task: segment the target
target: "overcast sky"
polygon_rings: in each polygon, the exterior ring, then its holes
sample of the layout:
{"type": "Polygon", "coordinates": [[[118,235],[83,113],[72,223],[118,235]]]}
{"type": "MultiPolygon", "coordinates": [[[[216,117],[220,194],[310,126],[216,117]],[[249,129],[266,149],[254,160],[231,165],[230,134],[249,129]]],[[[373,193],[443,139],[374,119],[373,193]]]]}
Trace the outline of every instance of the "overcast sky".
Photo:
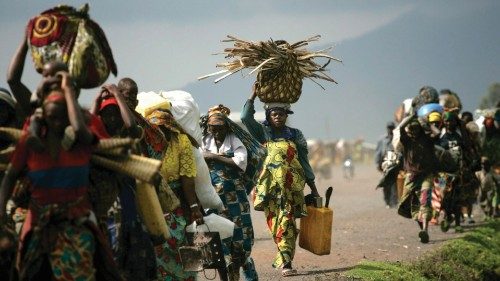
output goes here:
{"type": "MultiPolygon", "coordinates": [[[[119,77],[128,76],[136,78],[143,89],[153,90],[181,88],[201,75],[214,72],[216,63],[221,61],[223,57],[211,55],[227,47],[219,42],[229,34],[250,40],[265,40],[269,38],[285,38],[290,41],[297,41],[320,33],[323,41],[339,44],[346,40],[362,36],[382,26],[403,15],[414,7],[414,3],[402,1],[386,1],[375,4],[367,4],[363,1],[347,1],[343,2],[327,1],[160,1],[90,1],[90,15],[104,30],[110,43],[118,68],[119,77]]],[[[0,15],[2,46],[0,53],[0,77],[4,77],[10,58],[21,40],[26,23],[33,15],[62,2],[58,1],[1,1],[0,15]]],[[[28,85],[35,85],[38,78],[31,67],[32,63],[28,61],[25,70],[25,80],[28,85]]],[[[78,7],[86,2],[80,1],[65,1],[69,5],[78,7]]],[[[114,77],[109,81],[117,81],[114,77]]]]}
{"type": "MultiPolygon", "coordinates": [[[[417,9],[427,18],[440,20],[466,18],[471,12],[499,8],[498,1],[481,0],[477,1],[296,1],[292,0],[274,1],[269,0],[237,1],[179,1],[160,0],[152,1],[89,1],[91,18],[100,24],[106,35],[111,46],[118,69],[118,78],[110,77],[107,81],[114,83],[121,77],[132,77],[137,81],[141,91],[183,89],[188,84],[196,82],[196,77],[216,71],[215,64],[224,60],[223,56],[212,55],[229,46],[220,42],[228,34],[254,41],[272,39],[285,39],[291,42],[301,40],[317,34],[322,36],[321,41],[310,48],[314,49],[328,45],[341,46],[347,42],[364,38],[411,14],[417,9]]],[[[31,17],[62,2],[58,1],[12,1],[0,0],[0,37],[2,41],[0,52],[0,81],[0,87],[6,87],[5,76],[10,59],[21,40],[26,24],[31,17]]],[[[28,57],[23,78],[24,83],[34,90],[39,80],[39,75],[34,71],[30,56],[28,57]]],[[[85,91],[80,100],[84,104],[89,104],[94,91],[85,91]]],[[[342,64],[330,64],[331,75],[335,77],[337,72],[342,72],[342,64]]],[[[240,105],[249,94],[234,94],[234,98],[240,105]]],[[[64,1],[69,5],[80,7],[86,1],[64,1]]],[[[370,46],[364,46],[363,52],[370,53],[370,46]]],[[[340,56],[334,48],[331,55],[340,56]]],[[[416,91],[416,87],[412,85],[412,91],[416,91]]],[[[498,29],[500,23],[492,28],[498,29]]],[[[214,99],[213,104],[221,102],[214,99]]]]}

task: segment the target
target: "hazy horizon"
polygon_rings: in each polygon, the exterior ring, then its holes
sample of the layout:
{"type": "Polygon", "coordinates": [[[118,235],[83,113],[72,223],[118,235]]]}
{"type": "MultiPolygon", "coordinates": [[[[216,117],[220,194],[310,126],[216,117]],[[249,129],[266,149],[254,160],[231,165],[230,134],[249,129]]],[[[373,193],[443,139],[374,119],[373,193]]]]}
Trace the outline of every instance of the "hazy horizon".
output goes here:
{"type": "MultiPolygon", "coordinates": [[[[213,104],[225,103],[238,112],[249,95],[254,76],[243,78],[237,74],[215,85],[211,79],[199,82],[195,78],[216,71],[215,64],[224,61],[223,56],[212,56],[230,45],[219,42],[229,34],[249,40],[285,39],[293,43],[319,33],[323,37],[308,48],[315,50],[334,45],[332,55],[343,60],[343,64],[330,63],[330,73],[340,84],[324,82],[325,92],[310,81],[305,81],[303,95],[294,108],[293,123],[309,138],[330,139],[362,137],[373,143],[384,130],[384,124],[392,118],[393,111],[403,99],[415,96],[421,85],[432,85],[437,89],[450,88],[459,94],[467,111],[475,110],[490,84],[500,81],[500,37],[497,30],[500,23],[500,1],[494,1],[294,1],[156,1],[90,1],[90,17],[98,23],[105,32],[118,67],[118,77],[109,76],[108,83],[115,83],[122,77],[131,77],[136,80],[141,91],[173,90],[177,89],[191,92],[204,112],[213,104]]],[[[20,42],[28,20],[43,11],[63,2],[57,1],[0,1],[0,35],[4,41],[0,52],[0,77],[6,77],[7,68],[11,58],[20,42]]],[[[22,81],[31,89],[36,88],[39,78],[28,55],[22,81]]],[[[85,90],[79,101],[87,106],[93,98],[95,91],[85,90]]],[[[65,4],[80,7],[86,1],[66,1],[65,4]]],[[[4,78],[0,82],[0,87],[8,88],[4,78]]]]}

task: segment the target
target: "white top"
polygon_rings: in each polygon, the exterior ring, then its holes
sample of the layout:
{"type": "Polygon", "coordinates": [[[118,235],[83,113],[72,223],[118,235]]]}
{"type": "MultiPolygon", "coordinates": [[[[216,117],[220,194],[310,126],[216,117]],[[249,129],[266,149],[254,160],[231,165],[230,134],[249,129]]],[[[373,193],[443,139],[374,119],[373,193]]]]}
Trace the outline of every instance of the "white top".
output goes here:
{"type": "Polygon", "coordinates": [[[244,171],[246,170],[247,162],[247,151],[245,147],[241,141],[232,133],[228,133],[223,143],[219,149],[217,149],[216,143],[214,138],[212,134],[208,134],[203,138],[202,145],[203,150],[216,154],[220,154],[232,151],[235,155],[231,158],[239,168],[244,171]]]}

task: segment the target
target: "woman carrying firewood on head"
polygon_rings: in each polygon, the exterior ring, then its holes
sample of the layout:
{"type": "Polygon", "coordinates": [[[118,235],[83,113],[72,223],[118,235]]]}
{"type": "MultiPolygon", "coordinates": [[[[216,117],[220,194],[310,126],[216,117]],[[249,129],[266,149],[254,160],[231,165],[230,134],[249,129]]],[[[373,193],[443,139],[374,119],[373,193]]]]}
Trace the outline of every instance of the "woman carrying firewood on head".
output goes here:
{"type": "Polygon", "coordinates": [[[254,88],[254,92],[243,108],[241,119],[253,137],[266,146],[268,154],[264,162],[264,166],[255,188],[256,197],[254,201],[255,210],[264,211],[269,229],[278,248],[278,252],[273,263],[273,267],[282,268],[282,275],[286,277],[297,273],[292,267],[298,233],[296,219],[307,215],[304,197],[304,187],[307,182],[314,197],[320,197],[314,182],[315,178],[307,156],[308,152],[306,140],[300,130],[286,126],[287,115],[292,113],[289,104],[281,103],[266,104],[266,120],[262,125],[254,119],[254,101],[257,95],[254,88]]]}
{"type": "Polygon", "coordinates": [[[267,156],[264,161],[264,167],[255,187],[256,197],[254,203],[255,210],[264,211],[266,216],[269,228],[278,247],[278,253],[273,264],[274,267],[282,267],[282,276],[289,276],[296,273],[292,266],[298,232],[295,219],[307,216],[304,194],[305,182],[310,186],[313,196],[319,197],[314,181],[315,177],[308,160],[307,143],[301,131],[287,126],[286,121],[289,114],[293,113],[290,109],[290,104],[297,102],[300,97],[304,78],[308,78],[319,85],[314,79],[323,80],[336,83],[336,81],[326,73],[326,66],[332,61],[342,61],[325,53],[332,48],[315,51],[310,51],[304,48],[311,42],[317,41],[321,36],[317,35],[291,44],[284,40],[272,40],[255,42],[242,40],[230,35],[224,42],[234,42],[234,47],[224,49],[224,53],[229,61],[217,64],[223,70],[200,77],[202,79],[217,75],[223,75],[215,80],[216,83],[231,75],[248,68],[253,70],[250,73],[258,72],[252,95],[243,108],[241,119],[253,137],[267,148],[267,156]],[[266,121],[262,125],[254,119],[254,101],[257,96],[265,103],[266,115],[266,121]],[[321,65],[314,60],[322,57],[328,61],[321,65]]]}

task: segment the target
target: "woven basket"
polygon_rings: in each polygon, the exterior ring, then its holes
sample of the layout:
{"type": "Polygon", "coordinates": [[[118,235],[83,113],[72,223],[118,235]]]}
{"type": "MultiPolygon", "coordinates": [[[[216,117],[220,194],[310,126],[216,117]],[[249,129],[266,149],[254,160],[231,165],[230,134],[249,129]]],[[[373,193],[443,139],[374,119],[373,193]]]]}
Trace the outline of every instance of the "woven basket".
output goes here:
{"type": "Polygon", "coordinates": [[[228,61],[215,65],[224,69],[198,78],[199,80],[216,75],[223,75],[215,80],[216,83],[244,69],[252,69],[249,74],[257,73],[257,78],[255,86],[256,93],[260,100],[265,103],[271,103],[275,102],[288,104],[297,102],[300,97],[304,77],[308,78],[324,89],[315,79],[324,80],[335,83],[337,82],[326,73],[326,67],[331,60],[341,62],[341,60],[335,58],[325,53],[332,48],[329,48],[317,51],[309,51],[304,48],[311,42],[319,40],[320,36],[318,35],[291,44],[284,40],[272,40],[255,42],[239,39],[233,36],[230,36],[222,42],[230,42],[234,44],[233,47],[225,48],[223,53],[228,61]],[[322,58],[327,60],[325,64],[320,64],[314,61],[315,58],[322,58]]]}
{"type": "Polygon", "coordinates": [[[262,103],[271,103],[275,102],[282,103],[293,103],[297,102],[301,94],[303,81],[299,69],[296,57],[293,53],[289,53],[289,59],[282,66],[276,69],[262,70],[257,74],[256,93],[262,103]]]}
{"type": "Polygon", "coordinates": [[[95,150],[96,153],[106,153],[107,150],[111,150],[117,148],[131,148],[137,142],[133,139],[129,138],[110,138],[108,139],[104,139],[100,140],[95,150]]]}
{"type": "Polygon", "coordinates": [[[14,142],[18,142],[21,137],[22,133],[22,130],[13,128],[5,127],[0,127],[0,138],[8,140],[14,142]]]}
{"type": "Polygon", "coordinates": [[[148,183],[153,183],[157,180],[158,174],[159,169],[161,165],[161,161],[140,156],[134,155],[130,155],[123,157],[113,157],[93,154],[91,158],[92,163],[103,167],[108,169],[148,183]]]}

